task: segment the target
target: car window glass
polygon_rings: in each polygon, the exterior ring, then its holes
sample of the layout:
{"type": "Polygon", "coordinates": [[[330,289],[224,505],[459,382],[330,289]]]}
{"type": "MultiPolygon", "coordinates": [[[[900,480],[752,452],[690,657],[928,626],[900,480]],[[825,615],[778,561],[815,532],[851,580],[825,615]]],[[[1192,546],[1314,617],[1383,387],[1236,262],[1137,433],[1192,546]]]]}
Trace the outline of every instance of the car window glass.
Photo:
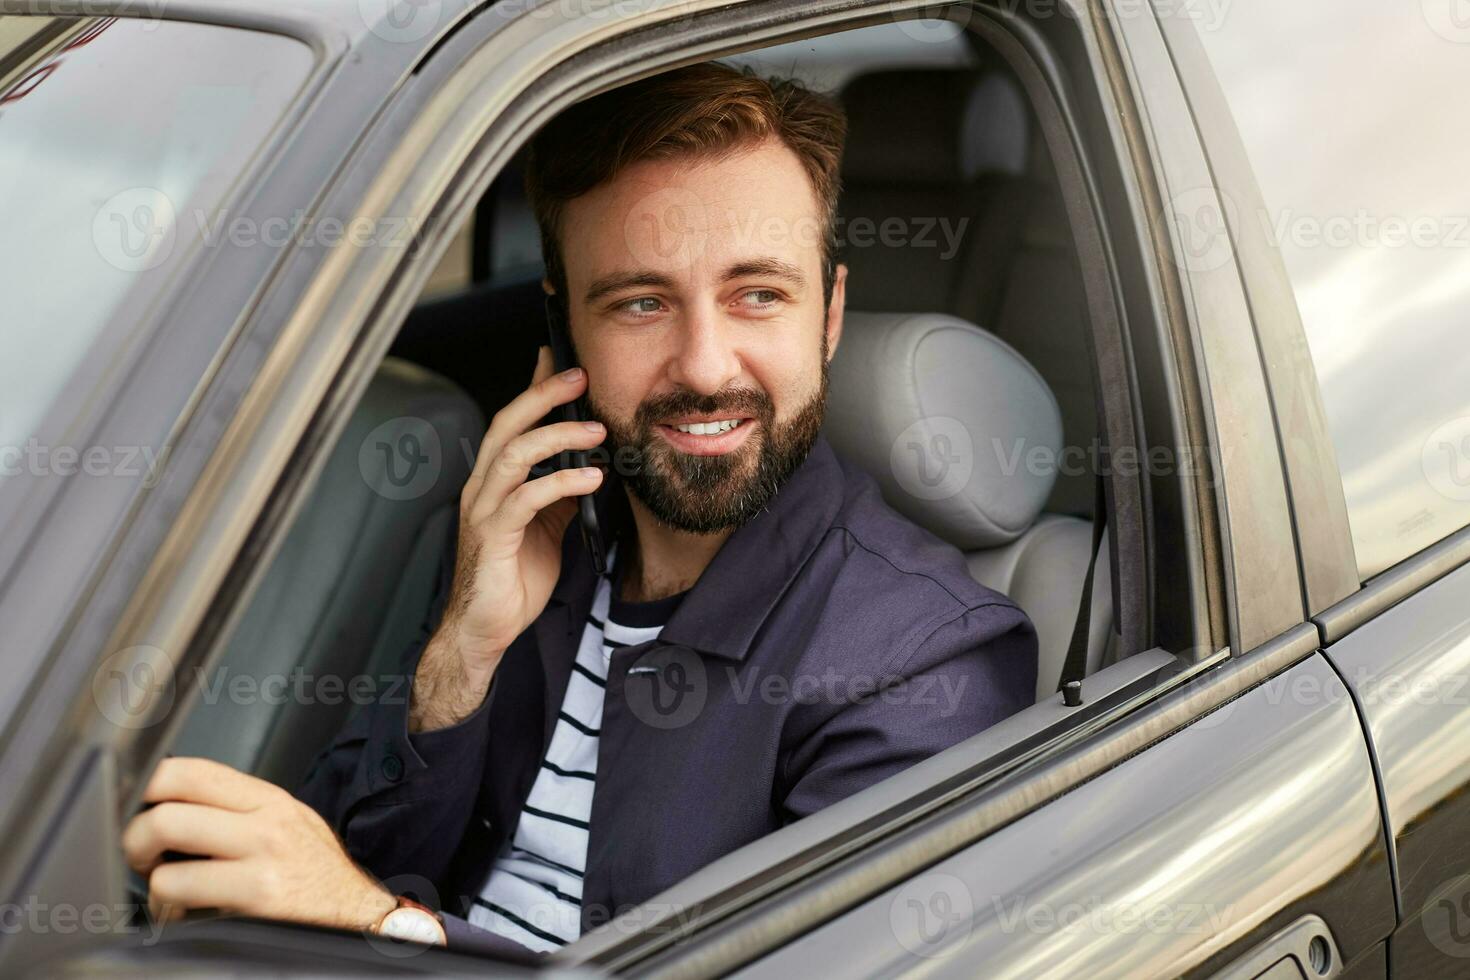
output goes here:
{"type": "Polygon", "coordinates": [[[1459,97],[1470,85],[1470,18],[1457,16],[1453,0],[1391,5],[1371,0],[1310,0],[1293,4],[1239,4],[1198,32],[1232,111],[1259,184],[1266,212],[1236,215],[1236,221],[1257,221],[1283,257],[1307,335],[1343,480],[1359,572],[1365,579],[1470,523],[1470,346],[1466,343],[1470,288],[1470,198],[1463,175],[1470,169],[1470,131],[1456,119],[1459,97]]]}
{"type": "MultiPolygon", "coordinates": [[[[309,47],[286,37],[201,24],[125,18],[72,19],[53,43],[27,51],[31,17],[0,17],[0,209],[6,216],[6,233],[0,237],[0,291],[6,309],[0,343],[0,482],[37,456],[26,449],[55,405],[79,403],[66,383],[87,352],[120,344],[129,324],[108,332],[125,300],[134,293],[156,295],[195,250],[217,241],[228,213],[220,207],[226,194],[302,83],[313,61],[309,47]]],[[[46,425],[50,432],[70,421],[69,408],[46,425]]]]}

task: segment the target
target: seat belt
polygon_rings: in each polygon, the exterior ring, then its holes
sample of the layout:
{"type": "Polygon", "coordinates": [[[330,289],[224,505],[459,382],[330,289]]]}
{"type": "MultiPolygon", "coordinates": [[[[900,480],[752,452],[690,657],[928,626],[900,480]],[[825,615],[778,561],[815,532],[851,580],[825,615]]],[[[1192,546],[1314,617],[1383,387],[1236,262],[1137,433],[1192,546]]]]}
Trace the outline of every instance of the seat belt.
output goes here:
{"type": "Polygon", "coordinates": [[[1081,682],[1086,672],[1091,620],[1092,600],[1096,571],[1103,535],[1107,520],[1106,496],[1103,476],[1100,472],[1096,477],[1091,557],[1083,586],[1078,613],[1057,688],[1064,696],[1066,706],[1081,706],[1081,682]]]}

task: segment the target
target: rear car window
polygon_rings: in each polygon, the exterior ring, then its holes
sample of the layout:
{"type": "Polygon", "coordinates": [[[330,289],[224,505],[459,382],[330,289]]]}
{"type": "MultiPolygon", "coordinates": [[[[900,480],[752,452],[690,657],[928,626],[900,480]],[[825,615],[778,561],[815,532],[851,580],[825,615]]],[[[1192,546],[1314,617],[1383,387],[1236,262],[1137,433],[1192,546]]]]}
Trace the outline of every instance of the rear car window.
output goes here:
{"type": "Polygon", "coordinates": [[[50,18],[0,16],[0,210],[6,229],[0,237],[0,292],[5,306],[0,334],[0,482],[18,473],[46,447],[34,445],[38,432],[61,432],[86,396],[86,388],[68,385],[89,356],[101,364],[137,330],[146,328],[145,311],[192,255],[220,240],[226,197],[310,72],[314,54],[305,44],[282,36],[204,24],[121,18],[50,18]]]}
{"type": "Polygon", "coordinates": [[[1259,221],[1284,258],[1315,365],[1344,487],[1359,573],[1366,579],[1470,523],[1470,187],[1470,130],[1459,121],[1460,98],[1470,87],[1470,19],[1456,13],[1457,0],[1396,4],[1372,0],[1298,0],[1284,4],[1238,4],[1199,34],[1233,114],[1265,202],[1264,215],[1236,214],[1237,221],[1259,221]]]}

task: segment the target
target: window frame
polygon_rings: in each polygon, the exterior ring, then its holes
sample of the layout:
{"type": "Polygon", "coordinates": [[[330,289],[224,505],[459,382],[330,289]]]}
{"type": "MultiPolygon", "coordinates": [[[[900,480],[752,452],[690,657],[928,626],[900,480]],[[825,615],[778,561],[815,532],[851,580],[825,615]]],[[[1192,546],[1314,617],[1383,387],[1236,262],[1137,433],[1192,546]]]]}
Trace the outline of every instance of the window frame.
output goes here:
{"type": "Polygon", "coordinates": [[[1273,246],[1262,223],[1242,219],[1242,215],[1265,213],[1265,204],[1238,130],[1193,22],[1178,16],[1159,17],[1164,40],[1178,72],[1216,185],[1240,209],[1219,211],[1238,262],[1252,325],[1261,350],[1269,397],[1289,490],[1288,500],[1297,544],[1298,565],[1309,614],[1316,614],[1359,590],[1359,577],[1341,475],[1328,426],[1324,402],[1295,297],[1280,250],[1273,246]]]}

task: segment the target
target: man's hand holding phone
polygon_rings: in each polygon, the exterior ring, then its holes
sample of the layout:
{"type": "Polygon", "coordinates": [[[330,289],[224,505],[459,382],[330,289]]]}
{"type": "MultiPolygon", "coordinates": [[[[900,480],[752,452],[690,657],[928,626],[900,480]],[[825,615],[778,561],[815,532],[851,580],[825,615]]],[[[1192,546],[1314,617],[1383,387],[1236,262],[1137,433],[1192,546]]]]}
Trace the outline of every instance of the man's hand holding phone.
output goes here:
{"type": "Polygon", "coordinates": [[[581,368],[555,374],[550,348],[542,347],[531,386],[496,414],[480,447],[475,466],[461,494],[457,556],[452,591],[440,625],[422,655],[415,678],[409,722],[411,732],[433,730],[458,723],[481,705],[505,649],[541,614],[560,575],[562,537],[577,512],[577,497],[596,491],[604,476],[597,467],[563,469],[532,478],[531,467],[562,452],[594,449],[604,440],[604,426],[595,422],[562,422],[536,427],[538,420],[584,394],[587,382],[581,368]]]}

